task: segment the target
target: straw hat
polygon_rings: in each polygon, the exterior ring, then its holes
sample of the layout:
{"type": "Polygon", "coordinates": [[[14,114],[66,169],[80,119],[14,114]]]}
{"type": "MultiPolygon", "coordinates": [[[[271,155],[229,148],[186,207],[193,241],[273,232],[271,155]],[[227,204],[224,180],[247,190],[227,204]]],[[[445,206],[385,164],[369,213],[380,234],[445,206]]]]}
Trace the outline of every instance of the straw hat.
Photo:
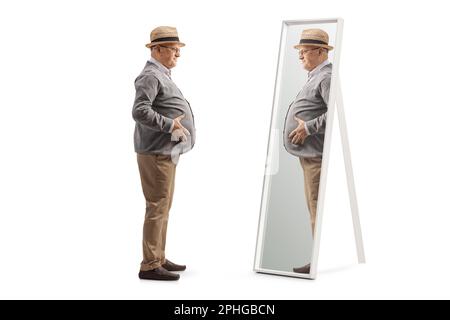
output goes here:
{"type": "Polygon", "coordinates": [[[160,26],[151,31],[150,38],[151,42],[147,44],[146,45],[147,48],[151,48],[153,46],[161,44],[174,43],[175,43],[182,47],[186,45],[185,44],[179,41],[177,30],[175,27],[164,26],[160,26]]]}
{"type": "Polygon", "coordinates": [[[295,49],[300,49],[301,46],[310,46],[321,47],[325,48],[329,50],[333,50],[333,47],[328,45],[329,39],[329,38],[328,34],[324,31],[320,29],[306,29],[302,32],[300,41],[298,45],[294,46],[295,49]]]}

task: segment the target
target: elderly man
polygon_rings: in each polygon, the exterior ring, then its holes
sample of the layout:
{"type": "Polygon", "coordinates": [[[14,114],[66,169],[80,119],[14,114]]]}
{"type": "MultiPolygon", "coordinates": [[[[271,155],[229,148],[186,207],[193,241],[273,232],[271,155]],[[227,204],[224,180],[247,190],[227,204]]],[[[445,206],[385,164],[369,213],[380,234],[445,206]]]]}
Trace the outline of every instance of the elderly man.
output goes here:
{"type": "Polygon", "coordinates": [[[151,49],[151,57],[140,74],[135,81],[136,94],[132,114],[135,121],[134,143],[143,192],[146,202],[146,211],[143,232],[143,260],[140,266],[139,278],[155,280],[177,280],[181,277],[173,271],[182,271],[187,268],[183,265],[178,265],[166,259],[165,250],[167,228],[169,212],[173,200],[176,167],[180,154],[189,151],[195,143],[195,130],[193,114],[189,104],[171,78],[171,69],[175,67],[180,56],[180,50],[185,44],[180,42],[176,28],[163,26],[153,30],[150,35],[150,42],[145,46],[151,49]]]}
{"type": "MultiPolygon", "coordinates": [[[[328,34],[320,29],[307,29],[302,32],[300,43],[293,48],[299,49],[299,57],[304,67],[308,72],[308,80],[290,106],[286,118],[284,134],[284,144],[288,152],[299,158],[303,169],[305,194],[309,211],[313,237],[315,232],[316,211],[319,188],[326,121],[332,69],[332,65],[328,60],[328,51],[334,48],[328,45],[329,39],[328,34]]],[[[292,270],[298,273],[310,273],[310,264],[292,270]]]]}

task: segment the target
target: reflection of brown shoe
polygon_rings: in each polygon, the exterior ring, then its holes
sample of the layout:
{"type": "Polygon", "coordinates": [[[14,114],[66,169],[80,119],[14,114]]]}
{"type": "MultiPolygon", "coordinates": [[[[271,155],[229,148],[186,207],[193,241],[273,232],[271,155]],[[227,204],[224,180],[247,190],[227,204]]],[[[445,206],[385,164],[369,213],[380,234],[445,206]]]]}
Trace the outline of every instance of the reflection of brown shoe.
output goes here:
{"type": "Polygon", "coordinates": [[[160,267],[155,269],[147,271],[140,271],[139,273],[139,277],[140,279],[149,280],[164,280],[166,281],[177,280],[181,277],[179,275],[168,271],[162,267],[160,267]]]}
{"type": "Polygon", "coordinates": [[[310,273],[310,264],[308,264],[302,267],[297,268],[293,268],[293,270],[295,273],[299,273],[308,274],[310,273]]]}
{"type": "Polygon", "coordinates": [[[172,262],[167,259],[166,258],[166,262],[161,266],[164,268],[169,271],[182,271],[186,270],[186,266],[184,265],[178,265],[172,262]]]}

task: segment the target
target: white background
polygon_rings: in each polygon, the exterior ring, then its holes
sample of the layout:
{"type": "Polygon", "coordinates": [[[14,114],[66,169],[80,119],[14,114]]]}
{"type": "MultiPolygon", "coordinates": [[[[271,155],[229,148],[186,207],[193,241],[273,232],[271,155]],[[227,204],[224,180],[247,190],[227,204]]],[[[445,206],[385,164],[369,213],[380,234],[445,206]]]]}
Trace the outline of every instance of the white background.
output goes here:
{"type": "Polygon", "coordinates": [[[449,298],[450,275],[448,190],[450,153],[447,140],[449,108],[448,95],[448,12],[443,1],[293,1],[252,1],[125,1],[3,1],[0,5],[0,298],[53,298],[224,299],[407,298],[449,298]],[[356,265],[345,177],[337,129],[333,137],[318,280],[311,281],[252,273],[258,217],[282,19],[345,18],[341,68],[342,84],[368,264],[356,265]],[[198,140],[193,151],[183,157],[178,168],[175,196],[169,228],[168,257],[189,267],[178,283],[143,282],[137,279],[144,205],[132,143],[133,123],[130,112],[134,97],[133,82],[150,54],[145,47],[151,29],[159,25],[175,25],[186,45],[173,77],[193,107],[196,118],[198,140]]]}

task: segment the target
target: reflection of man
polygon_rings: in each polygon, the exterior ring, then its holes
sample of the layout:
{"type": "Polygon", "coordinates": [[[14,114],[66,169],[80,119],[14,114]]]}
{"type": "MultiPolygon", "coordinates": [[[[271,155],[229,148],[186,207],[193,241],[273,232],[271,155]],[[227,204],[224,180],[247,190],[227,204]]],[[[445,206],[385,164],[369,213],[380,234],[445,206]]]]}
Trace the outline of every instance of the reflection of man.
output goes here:
{"type": "MultiPolygon", "coordinates": [[[[293,48],[299,49],[299,57],[304,67],[308,72],[308,80],[290,106],[287,114],[284,133],[284,143],[288,152],[299,157],[304,174],[304,186],[310,218],[313,236],[315,230],[316,212],[320,178],[325,129],[332,68],[332,64],[328,62],[328,51],[333,49],[328,43],[329,39],[328,34],[320,29],[307,29],[302,32],[300,43],[293,48]]],[[[303,267],[293,269],[295,273],[310,273],[310,264],[303,267]]]]}
{"type": "Polygon", "coordinates": [[[166,235],[169,211],[173,200],[176,165],[178,155],[191,149],[195,141],[195,132],[193,115],[189,104],[171,78],[171,69],[176,66],[177,60],[180,55],[180,48],[184,46],[179,40],[176,28],[170,27],[158,27],[152,31],[150,36],[151,42],[146,45],[151,51],[151,58],[135,81],[136,95],[133,110],[133,117],[136,122],[134,137],[134,141],[143,192],[146,200],[146,212],[143,233],[143,260],[140,267],[139,278],[143,279],[164,280],[178,280],[180,276],[172,271],[184,271],[186,266],[178,265],[166,259],[165,254],[166,235]]]}

